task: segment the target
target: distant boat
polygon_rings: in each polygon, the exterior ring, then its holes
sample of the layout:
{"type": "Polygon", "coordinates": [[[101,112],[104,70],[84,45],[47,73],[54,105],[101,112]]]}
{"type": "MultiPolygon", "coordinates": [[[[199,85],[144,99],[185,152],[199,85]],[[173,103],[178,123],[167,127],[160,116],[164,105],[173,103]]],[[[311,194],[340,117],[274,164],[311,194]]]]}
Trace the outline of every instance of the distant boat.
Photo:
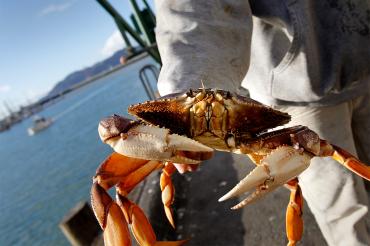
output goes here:
{"type": "Polygon", "coordinates": [[[29,136],[31,136],[49,127],[53,122],[54,121],[50,118],[48,118],[37,116],[33,118],[33,126],[28,128],[28,132],[29,136]]]}

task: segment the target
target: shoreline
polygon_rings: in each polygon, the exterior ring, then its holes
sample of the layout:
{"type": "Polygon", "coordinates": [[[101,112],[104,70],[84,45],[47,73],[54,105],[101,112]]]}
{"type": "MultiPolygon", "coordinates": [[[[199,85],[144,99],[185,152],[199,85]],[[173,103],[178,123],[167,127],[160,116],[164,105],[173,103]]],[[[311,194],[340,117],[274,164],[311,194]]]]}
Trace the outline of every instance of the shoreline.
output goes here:
{"type": "MultiPolygon", "coordinates": [[[[66,90],[66,91],[70,92],[76,89],[78,89],[86,85],[106,76],[128,66],[135,62],[145,58],[149,56],[149,54],[147,53],[143,53],[136,56],[135,55],[132,59],[126,60],[128,61],[124,64],[121,64],[112,68],[112,69],[105,71],[85,80],[78,83],[66,90]]],[[[63,92],[62,92],[63,95],[68,94],[63,92]]]]}
{"type": "Polygon", "coordinates": [[[20,108],[19,111],[14,112],[6,117],[0,120],[0,133],[11,129],[13,125],[17,124],[30,117],[38,113],[46,108],[63,99],[64,96],[85,86],[107,76],[124,68],[128,66],[149,56],[148,52],[144,52],[137,55],[128,60],[125,64],[121,64],[116,66],[109,70],[100,73],[96,75],[82,81],[61,92],[58,94],[45,99],[42,99],[34,103],[20,108]]]}

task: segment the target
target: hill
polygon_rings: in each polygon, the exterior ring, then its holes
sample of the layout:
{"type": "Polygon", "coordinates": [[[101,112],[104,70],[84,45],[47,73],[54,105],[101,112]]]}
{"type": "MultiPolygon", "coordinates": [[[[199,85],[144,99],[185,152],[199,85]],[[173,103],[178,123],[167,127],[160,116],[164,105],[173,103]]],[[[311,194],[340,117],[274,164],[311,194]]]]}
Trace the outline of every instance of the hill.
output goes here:
{"type": "Polygon", "coordinates": [[[106,59],[91,66],[78,71],[73,72],[66,76],[63,80],[58,82],[51,90],[42,100],[48,99],[60,94],[63,92],[68,90],[78,84],[103,72],[107,71],[120,64],[120,57],[127,57],[127,53],[123,48],[112,55],[112,56],[106,59]]]}

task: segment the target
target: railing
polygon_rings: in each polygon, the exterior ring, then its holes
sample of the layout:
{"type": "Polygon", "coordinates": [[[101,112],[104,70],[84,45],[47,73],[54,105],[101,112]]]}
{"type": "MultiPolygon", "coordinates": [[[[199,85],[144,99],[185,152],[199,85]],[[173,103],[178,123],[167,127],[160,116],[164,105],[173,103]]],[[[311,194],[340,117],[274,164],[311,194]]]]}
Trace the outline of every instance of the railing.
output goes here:
{"type": "Polygon", "coordinates": [[[155,79],[155,83],[157,83],[159,74],[159,71],[157,67],[151,64],[149,64],[142,67],[139,72],[139,76],[142,84],[144,88],[149,99],[153,100],[159,97],[159,94],[157,90],[153,88],[152,84],[150,79],[151,77],[155,79]]]}

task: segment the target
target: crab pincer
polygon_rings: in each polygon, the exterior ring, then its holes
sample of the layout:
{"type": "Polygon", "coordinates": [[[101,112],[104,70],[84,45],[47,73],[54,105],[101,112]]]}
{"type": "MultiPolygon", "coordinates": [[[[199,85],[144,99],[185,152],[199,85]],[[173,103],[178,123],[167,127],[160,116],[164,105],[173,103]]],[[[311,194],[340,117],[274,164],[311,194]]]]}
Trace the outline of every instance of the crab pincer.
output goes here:
{"type": "Polygon", "coordinates": [[[141,245],[183,245],[187,240],[168,242],[158,242],[156,236],[150,223],[142,209],[136,204],[129,200],[127,196],[135,187],[139,183],[155,170],[160,169],[164,170],[161,176],[162,199],[169,222],[174,227],[173,213],[171,207],[174,197],[174,188],[170,177],[175,169],[172,162],[188,164],[196,164],[213,156],[213,149],[186,137],[173,134],[167,129],[148,125],[141,122],[135,121],[116,115],[101,120],[98,130],[101,139],[115,150],[99,167],[93,179],[93,185],[91,191],[91,199],[94,212],[104,232],[105,245],[131,245],[130,233],[128,228],[129,224],[137,242],[141,245]],[[116,187],[117,201],[112,200],[107,191],[114,186],[116,187]]]}
{"type": "Polygon", "coordinates": [[[296,177],[305,170],[309,166],[311,155],[304,152],[298,151],[292,147],[288,146],[283,146],[274,150],[269,155],[262,159],[258,165],[242,180],[230,191],[219,199],[219,201],[224,201],[232,197],[244,194],[249,191],[254,190],[250,195],[238,204],[231,208],[234,209],[238,209],[256,201],[264,195],[287,183],[290,180],[296,177]]]}

